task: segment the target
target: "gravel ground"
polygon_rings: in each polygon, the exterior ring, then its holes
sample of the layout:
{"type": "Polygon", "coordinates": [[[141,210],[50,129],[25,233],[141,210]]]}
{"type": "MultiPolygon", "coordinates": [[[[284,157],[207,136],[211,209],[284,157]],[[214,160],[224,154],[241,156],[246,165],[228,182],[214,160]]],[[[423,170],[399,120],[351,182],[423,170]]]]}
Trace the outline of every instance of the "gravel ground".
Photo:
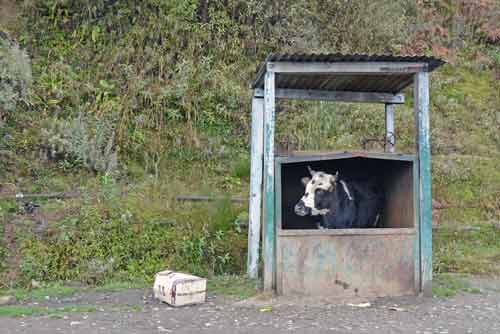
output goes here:
{"type": "Polygon", "coordinates": [[[153,300],[150,290],[129,289],[118,292],[87,293],[67,298],[46,300],[35,305],[54,308],[66,305],[95,305],[98,311],[87,313],[69,313],[59,316],[0,317],[0,334],[21,333],[80,333],[84,334],[101,333],[215,333],[219,334],[240,333],[257,333],[261,334],[276,333],[419,333],[423,334],[438,333],[500,333],[500,291],[496,289],[485,289],[479,294],[462,293],[450,298],[432,298],[410,297],[388,298],[372,300],[369,307],[361,307],[324,301],[312,303],[304,299],[253,299],[239,302],[224,297],[210,296],[207,303],[196,306],[173,308],[153,300]]]}

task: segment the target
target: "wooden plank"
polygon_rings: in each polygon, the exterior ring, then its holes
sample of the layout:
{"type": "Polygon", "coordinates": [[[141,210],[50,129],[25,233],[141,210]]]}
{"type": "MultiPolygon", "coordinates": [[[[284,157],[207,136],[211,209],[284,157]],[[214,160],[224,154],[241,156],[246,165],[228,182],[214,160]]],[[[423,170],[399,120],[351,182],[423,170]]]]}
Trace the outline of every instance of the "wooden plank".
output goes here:
{"type": "Polygon", "coordinates": [[[311,161],[333,160],[337,159],[354,158],[358,157],[378,159],[388,160],[405,161],[414,161],[414,155],[402,154],[393,154],[372,152],[360,151],[361,152],[353,151],[293,151],[289,156],[276,157],[284,163],[293,163],[311,161]]]}
{"type": "Polygon", "coordinates": [[[365,228],[363,229],[325,229],[297,230],[293,229],[285,230],[280,230],[279,233],[280,236],[285,236],[290,237],[294,236],[298,237],[309,236],[326,236],[330,235],[335,236],[343,236],[366,235],[412,235],[416,234],[415,228],[365,228]]]}
{"type": "MultiPolygon", "coordinates": [[[[291,89],[276,89],[275,94],[275,98],[280,99],[291,99],[314,100],[334,101],[345,102],[370,103],[383,103],[404,104],[404,94],[379,93],[375,92],[359,92],[339,91],[317,90],[291,89]]],[[[263,97],[264,93],[263,89],[254,89],[254,97],[263,97]]]]}
{"type": "Polygon", "coordinates": [[[335,63],[321,62],[291,62],[282,61],[278,62],[267,62],[267,68],[277,73],[312,73],[316,74],[320,73],[324,74],[331,73],[367,74],[373,73],[380,74],[390,74],[413,73],[424,72],[428,70],[428,63],[412,62],[339,62],[335,63]]]}
{"type": "Polygon", "coordinates": [[[284,269],[283,264],[282,253],[281,248],[280,233],[282,230],[282,188],[281,161],[275,158],[275,218],[275,225],[276,241],[275,245],[276,249],[276,291],[278,295],[283,295],[282,284],[282,273],[284,269]]]}
{"type": "Polygon", "coordinates": [[[389,153],[394,153],[395,151],[395,146],[394,113],[394,108],[395,108],[394,104],[389,103],[385,103],[385,139],[386,137],[385,151],[389,153]]]}
{"type": "Polygon", "coordinates": [[[421,290],[425,296],[432,296],[432,210],[431,177],[431,163],[429,117],[429,75],[425,72],[415,74],[414,95],[414,103],[415,113],[417,120],[417,137],[419,172],[419,187],[420,243],[421,281],[421,290]]]}
{"type": "Polygon", "coordinates": [[[263,249],[264,257],[264,271],[263,284],[264,290],[270,292],[275,288],[275,225],[274,207],[275,203],[274,196],[274,142],[275,120],[275,72],[267,70],[265,77],[264,112],[264,215],[263,213],[264,235],[263,249]]]}
{"type": "Polygon", "coordinates": [[[247,273],[250,278],[258,278],[259,248],[260,241],[261,219],[262,197],[263,140],[264,102],[262,98],[252,98],[252,116],[251,139],[251,164],[250,187],[249,214],[248,241],[247,273]]]}
{"type": "Polygon", "coordinates": [[[420,205],[419,172],[419,168],[418,159],[416,156],[413,165],[413,192],[414,220],[416,235],[413,245],[414,263],[414,274],[415,294],[421,292],[421,282],[420,278],[421,276],[420,253],[420,205]]]}

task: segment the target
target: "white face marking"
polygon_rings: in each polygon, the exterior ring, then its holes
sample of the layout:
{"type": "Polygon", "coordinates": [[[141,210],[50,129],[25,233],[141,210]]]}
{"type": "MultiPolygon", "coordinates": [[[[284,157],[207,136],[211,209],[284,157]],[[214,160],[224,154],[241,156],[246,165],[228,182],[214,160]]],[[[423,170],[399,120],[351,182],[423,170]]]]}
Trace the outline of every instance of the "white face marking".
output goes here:
{"type": "Polygon", "coordinates": [[[305,193],[301,199],[303,202],[305,207],[311,209],[311,215],[325,215],[330,211],[327,209],[321,209],[319,210],[315,208],[315,194],[316,190],[321,189],[325,191],[332,191],[335,183],[336,178],[334,175],[328,174],[321,172],[316,172],[312,178],[307,184],[305,188],[305,193]]]}

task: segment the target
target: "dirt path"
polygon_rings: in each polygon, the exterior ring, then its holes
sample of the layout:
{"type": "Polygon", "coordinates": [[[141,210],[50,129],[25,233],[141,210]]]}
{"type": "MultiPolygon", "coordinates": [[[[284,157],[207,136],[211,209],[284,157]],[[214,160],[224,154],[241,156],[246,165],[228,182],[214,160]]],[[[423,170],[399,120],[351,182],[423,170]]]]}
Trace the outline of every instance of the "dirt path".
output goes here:
{"type": "Polygon", "coordinates": [[[374,300],[368,308],[359,308],[346,305],[335,305],[323,302],[312,305],[302,300],[247,301],[239,302],[216,296],[211,296],[206,304],[191,307],[173,308],[158,303],[152,299],[150,290],[131,289],[118,292],[96,292],[57,299],[51,299],[35,302],[26,302],[25,306],[35,305],[55,308],[67,305],[95,305],[96,311],[88,313],[71,313],[56,316],[0,317],[0,334],[21,333],[80,333],[84,334],[103,333],[214,333],[218,334],[247,333],[267,334],[272,333],[414,333],[426,334],[483,333],[500,333],[500,291],[496,289],[486,289],[480,294],[460,294],[449,299],[408,297],[374,300]],[[396,311],[390,309],[397,305],[396,311]]]}

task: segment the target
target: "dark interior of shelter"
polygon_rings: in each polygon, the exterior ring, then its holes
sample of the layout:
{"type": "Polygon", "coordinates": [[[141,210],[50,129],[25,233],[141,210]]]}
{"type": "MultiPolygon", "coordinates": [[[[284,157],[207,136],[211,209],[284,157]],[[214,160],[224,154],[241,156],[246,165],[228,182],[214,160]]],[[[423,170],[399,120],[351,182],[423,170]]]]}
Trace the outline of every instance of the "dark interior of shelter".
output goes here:
{"type": "Polygon", "coordinates": [[[302,217],[295,214],[294,207],[304,193],[304,186],[301,182],[301,178],[310,176],[307,166],[311,166],[312,170],[335,174],[338,170],[340,178],[345,180],[375,178],[384,191],[384,204],[379,227],[384,228],[407,228],[414,227],[414,197],[413,174],[413,165],[412,161],[357,157],[316,161],[296,162],[281,163],[281,205],[282,229],[317,229],[317,222],[322,218],[318,216],[312,216],[302,217]]]}

